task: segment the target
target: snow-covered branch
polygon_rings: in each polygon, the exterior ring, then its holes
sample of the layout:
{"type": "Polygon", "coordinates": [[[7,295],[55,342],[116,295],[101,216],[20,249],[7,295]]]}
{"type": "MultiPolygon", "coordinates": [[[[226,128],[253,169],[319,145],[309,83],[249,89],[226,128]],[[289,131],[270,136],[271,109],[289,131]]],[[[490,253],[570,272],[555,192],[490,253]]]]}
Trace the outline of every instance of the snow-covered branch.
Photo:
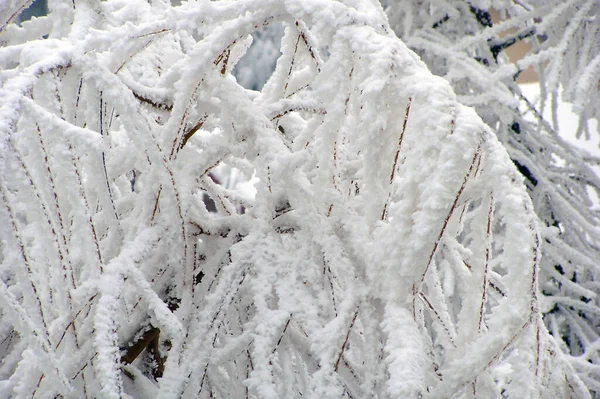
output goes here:
{"type": "Polygon", "coordinates": [[[590,397],[543,323],[538,288],[541,236],[533,205],[517,169],[490,128],[469,108],[460,104],[448,81],[432,75],[423,62],[392,33],[382,8],[369,1],[288,0],[284,1],[187,2],[177,8],[164,1],[114,1],[53,2],[45,32],[11,24],[0,35],[15,60],[3,63],[0,117],[0,227],[0,315],[1,391],[4,396],[194,398],[198,397],[325,398],[398,397],[590,397]],[[260,92],[245,90],[230,73],[250,44],[249,35],[269,24],[285,27],[275,71],[260,92]],[[218,168],[230,168],[258,179],[253,199],[211,173],[218,168]]]}

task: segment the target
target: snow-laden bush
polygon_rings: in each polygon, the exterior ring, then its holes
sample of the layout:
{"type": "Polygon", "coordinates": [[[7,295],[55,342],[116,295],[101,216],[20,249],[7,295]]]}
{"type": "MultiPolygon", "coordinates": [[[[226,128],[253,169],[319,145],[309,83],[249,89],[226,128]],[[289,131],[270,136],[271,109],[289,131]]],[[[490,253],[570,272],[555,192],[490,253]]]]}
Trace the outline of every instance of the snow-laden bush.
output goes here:
{"type": "Polygon", "coordinates": [[[579,126],[566,126],[589,137],[592,133],[587,120],[600,117],[600,20],[598,16],[600,5],[597,0],[535,1],[531,5],[521,1],[476,1],[468,3],[461,0],[400,2],[388,0],[386,11],[397,34],[411,49],[415,50],[434,73],[448,80],[457,94],[460,102],[474,107],[486,124],[493,126],[497,136],[524,177],[537,215],[544,229],[540,270],[540,289],[544,295],[542,308],[547,326],[589,389],[600,395],[600,228],[600,219],[596,204],[600,191],[600,179],[592,167],[600,163],[600,158],[567,143],[558,120],[557,109],[559,95],[574,104],[579,117],[579,126]],[[539,73],[541,98],[540,105],[525,98],[515,80],[519,73],[528,66],[534,66],[539,73]],[[530,47],[526,56],[515,64],[509,63],[503,52],[508,46],[525,41],[530,47]],[[488,7],[494,7],[503,20],[493,23],[488,7]]]}
{"type": "MultiPolygon", "coordinates": [[[[488,126],[470,109],[460,105],[446,80],[432,76],[422,62],[392,33],[382,9],[368,1],[278,0],[185,3],[175,8],[167,1],[51,1],[49,17],[1,27],[0,206],[0,389],[3,396],[22,397],[276,398],[311,397],[470,398],[589,397],[588,393],[543,325],[538,290],[541,239],[531,201],[513,163],[488,126]],[[261,92],[245,90],[230,73],[250,44],[250,33],[277,22],[286,27],[275,71],[261,92]],[[242,190],[217,184],[209,175],[215,167],[235,168],[248,178],[257,173],[256,196],[250,199],[242,190]],[[217,212],[207,211],[208,196],[217,212]]],[[[5,22],[27,2],[13,1],[0,15],[5,22]]]]}

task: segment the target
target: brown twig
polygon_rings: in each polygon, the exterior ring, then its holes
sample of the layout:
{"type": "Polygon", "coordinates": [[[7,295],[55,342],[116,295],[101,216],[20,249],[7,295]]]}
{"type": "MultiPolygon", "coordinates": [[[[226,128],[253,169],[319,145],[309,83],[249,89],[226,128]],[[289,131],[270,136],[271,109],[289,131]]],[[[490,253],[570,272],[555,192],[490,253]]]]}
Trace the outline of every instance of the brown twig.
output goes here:
{"type": "Polygon", "coordinates": [[[311,107],[305,105],[299,104],[301,105],[291,106],[281,111],[274,116],[269,119],[272,121],[278,119],[292,112],[304,111],[316,114],[325,115],[327,114],[327,110],[321,108],[311,107]]]}
{"type": "Polygon", "coordinates": [[[163,163],[163,165],[169,177],[169,180],[174,193],[176,209],[179,220],[182,239],[183,254],[182,258],[187,261],[188,254],[188,250],[186,230],[186,225],[183,213],[180,194],[176,184],[174,174],[169,165],[169,161],[160,147],[159,142],[155,134],[151,133],[153,141],[156,146],[158,152],[161,156],[163,163]]]}
{"type": "MultiPolygon", "coordinates": [[[[227,293],[225,298],[219,305],[210,324],[208,329],[209,331],[213,329],[216,321],[220,317],[224,310],[225,306],[229,306],[233,298],[237,293],[245,280],[246,274],[245,269],[242,273],[241,279],[231,293],[231,291],[227,293]]],[[[207,377],[209,361],[206,361],[203,375],[200,383],[200,387],[197,396],[199,396],[203,388],[205,378],[207,377]]],[[[221,319],[216,329],[212,342],[213,347],[215,347],[221,325],[223,324],[223,320],[221,319]]]]}
{"type": "Polygon", "coordinates": [[[67,325],[63,331],[60,338],[55,347],[55,351],[60,346],[66,334],[66,333],[70,327],[75,321],[75,320],[83,311],[87,306],[91,306],[91,302],[96,298],[98,294],[94,294],[88,301],[74,316],[72,320],[67,325]]]}
{"type": "Polygon", "coordinates": [[[170,112],[173,108],[173,104],[157,102],[149,98],[143,94],[138,92],[130,87],[129,88],[135,98],[141,102],[152,106],[158,109],[163,109],[170,112]]]}
{"type": "Polygon", "coordinates": [[[71,145],[69,145],[69,151],[71,152],[73,168],[78,181],[79,193],[83,201],[84,206],[88,217],[88,226],[89,226],[96,251],[96,255],[98,259],[100,273],[103,273],[103,259],[101,251],[98,237],[95,226],[93,222],[88,200],[85,191],[82,178],[79,170],[81,169],[78,164],[77,159],[73,154],[71,145]]]}
{"type": "MultiPolygon", "coordinates": [[[[67,238],[66,238],[64,226],[61,209],[59,204],[55,181],[53,172],[49,162],[49,158],[39,125],[36,122],[36,129],[40,146],[42,150],[45,168],[48,176],[56,210],[57,217],[59,224],[59,228],[63,243],[66,256],[65,263],[62,264],[65,275],[70,281],[69,281],[73,289],[77,288],[76,285],[73,270],[69,261],[69,254],[67,238]]],[[[67,296],[69,307],[72,303],[71,292],[68,289],[67,296]]]]}
{"type": "Polygon", "coordinates": [[[479,157],[475,171],[473,175],[474,177],[478,177],[479,171],[480,173],[480,168],[482,160],[482,157],[479,157]]]}
{"type": "Polygon", "coordinates": [[[170,32],[171,30],[172,29],[164,28],[158,31],[152,32],[145,34],[137,36],[137,38],[141,38],[153,35],[155,35],[166,32],[170,32]]]}
{"type": "MultiPolygon", "coordinates": [[[[111,205],[117,228],[118,232],[122,237],[122,233],[118,213],[115,204],[108,174],[106,163],[106,154],[103,150],[101,154],[102,163],[109,201],[111,205]]],[[[106,105],[103,100],[103,93],[101,90],[99,95],[100,99],[99,122],[100,133],[103,138],[104,136],[104,127],[103,116],[106,111],[106,105]]]]}
{"type": "Polygon", "coordinates": [[[162,185],[160,185],[159,188],[156,198],[155,203],[150,221],[153,222],[159,208],[159,202],[162,190],[162,185]]]}
{"type": "Polygon", "coordinates": [[[93,363],[93,360],[97,357],[98,353],[96,352],[90,359],[90,360],[85,363],[81,368],[71,379],[71,380],[75,380],[85,369],[90,363],[93,363]]]}
{"type": "Polygon", "coordinates": [[[215,59],[214,64],[216,66],[223,61],[223,64],[221,68],[220,72],[223,76],[226,72],[232,46],[234,46],[237,41],[237,39],[236,39],[224,49],[222,53],[215,59]]]}
{"type": "Polygon", "coordinates": [[[267,173],[268,187],[269,193],[272,193],[272,186],[271,179],[270,166],[267,166],[267,173]]]}
{"type": "Polygon", "coordinates": [[[338,316],[337,309],[335,291],[334,289],[331,270],[328,262],[325,258],[325,255],[323,255],[323,275],[327,275],[327,276],[331,291],[331,295],[333,307],[334,312],[336,317],[338,316]]]}
{"type": "Polygon", "coordinates": [[[389,204],[391,196],[391,186],[394,179],[398,161],[402,143],[404,135],[406,130],[407,124],[412,102],[412,97],[409,97],[408,103],[406,107],[403,125],[399,138],[396,151],[392,169],[391,171],[389,183],[390,187],[388,194],[388,198],[385,202],[381,217],[381,220],[385,220],[387,216],[387,208],[389,204]]]}
{"type": "MultiPolygon", "coordinates": [[[[535,232],[535,243],[533,259],[533,266],[531,288],[532,299],[531,310],[532,314],[536,315],[538,311],[538,299],[537,295],[538,283],[537,279],[538,265],[540,249],[540,239],[539,234],[535,232]]],[[[536,323],[536,366],[535,375],[538,376],[540,365],[541,358],[540,355],[541,348],[540,331],[540,317],[538,316],[535,321],[536,323]]],[[[534,232],[535,230],[534,226],[530,226],[534,232]]]]}
{"type": "Polygon", "coordinates": [[[311,45],[305,31],[308,30],[303,22],[301,27],[300,21],[296,21],[295,24],[299,32],[299,39],[301,38],[305,45],[311,57],[315,62],[318,73],[321,71],[321,66],[319,60],[319,58],[316,53],[315,46],[311,45]]]}
{"type": "Polygon", "coordinates": [[[30,285],[35,298],[43,328],[43,338],[48,346],[46,350],[50,351],[52,346],[50,339],[47,321],[38,289],[33,279],[34,273],[31,267],[27,250],[19,229],[17,219],[7,197],[7,190],[2,181],[0,179],[0,196],[8,212],[13,232],[17,241],[20,251],[20,253],[26,269],[30,285]]]}
{"type": "Polygon", "coordinates": [[[489,266],[491,255],[491,246],[492,224],[492,218],[494,201],[493,200],[493,195],[491,192],[490,197],[490,202],[488,215],[487,220],[487,230],[486,234],[487,240],[486,246],[485,261],[483,280],[481,304],[479,314],[478,332],[481,332],[483,324],[484,309],[487,295],[488,277],[489,266]]]}
{"type": "Polygon", "coordinates": [[[419,297],[422,301],[427,307],[435,316],[446,332],[452,344],[456,347],[456,345],[454,341],[454,339],[449,329],[442,319],[439,313],[433,306],[429,300],[427,298],[421,291],[418,295],[419,297]]]}
{"type": "MultiPolygon", "coordinates": [[[[253,364],[249,349],[246,349],[247,358],[248,360],[248,364],[246,368],[246,378],[248,379],[250,376],[250,370],[254,370],[253,364]]],[[[245,395],[246,399],[248,399],[249,395],[249,389],[248,385],[245,385],[245,395]]]]}
{"type": "MultiPolygon", "coordinates": [[[[204,81],[203,77],[198,83],[194,89],[191,96],[190,103],[186,107],[180,120],[178,129],[174,138],[168,160],[172,160],[175,156],[179,149],[183,148],[183,145],[179,144],[185,135],[184,131],[187,124],[187,120],[191,106],[197,102],[193,101],[200,87],[204,81]]],[[[162,154],[162,150],[158,151],[162,154]]],[[[158,140],[157,143],[158,146],[158,140]]]]}
{"type": "Polygon", "coordinates": [[[290,315],[283,329],[281,334],[275,347],[272,351],[272,354],[274,354],[282,341],[287,329],[290,324],[292,316],[290,315]]]}
{"type": "Polygon", "coordinates": [[[415,289],[419,290],[432,263],[435,254],[447,227],[450,219],[454,212],[457,206],[459,200],[473,171],[476,161],[480,154],[481,145],[479,145],[474,153],[472,161],[470,166],[464,178],[463,182],[445,219],[442,228],[439,233],[429,257],[428,263],[420,278],[418,285],[415,289]]]}
{"type": "Polygon", "coordinates": [[[331,214],[333,209],[333,204],[330,204],[327,215],[327,217],[330,217],[331,214]]]}
{"type": "Polygon", "coordinates": [[[336,362],[335,364],[334,371],[337,372],[339,367],[339,365],[343,355],[348,342],[351,331],[356,320],[359,312],[359,311],[358,307],[355,312],[347,332],[344,342],[342,346],[336,362]]]}
{"type": "Polygon", "coordinates": [[[66,275],[66,267],[64,263],[67,259],[68,249],[61,246],[59,236],[51,220],[50,213],[40,194],[38,187],[34,182],[30,172],[23,159],[20,152],[11,140],[9,140],[9,144],[15,156],[26,176],[37,198],[49,228],[58,252],[59,263],[66,275]]]}
{"type": "Polygon", "coordinates": [[[7,348],[11,348],[10,347],[12,340],[16,333],[17,332],[13,329],[0,343],[0,345],[2,345],[8,340],[7,348]]]}
{"type": "Polygon", "coordinates": [[[206,120],[209,114],[205,114],[203,118],[200,121],[184,134],[180,144],[179,149],[181,149],[185,146],[188,141],[197,131],[201,129],[206,120]]]}
{"type": "Polygon", "coordinates": [[[37,391],[39,388],[46,374],[42,373],[39,378],[37,382],[36,386],[32,393],[32,398],[35,398],[37,391]]]}
{"type": "Polygon", "coordinates": [[[412,101],[412,97],[409,97],[408,103],[405,110],[405,114],[404,118],[403,125],[399,139],[395,156],[393,166],[390,177],[390,184],[392,184],[394,178],[398,160],[404,135],[406,131],[407,124],[411,107],[412,101]]]}
{"type": "Polygon", "coordinates": [[[295,61],[295,57],[297,53],[298,47],[299,42],[301,38],[300,34],[299,34],[295,44],[294,50],[291,59],[289,68],[288,73],[286,77],[284,87],[283,94],[284,98],[288,87],[291,76],[295,61]]]}

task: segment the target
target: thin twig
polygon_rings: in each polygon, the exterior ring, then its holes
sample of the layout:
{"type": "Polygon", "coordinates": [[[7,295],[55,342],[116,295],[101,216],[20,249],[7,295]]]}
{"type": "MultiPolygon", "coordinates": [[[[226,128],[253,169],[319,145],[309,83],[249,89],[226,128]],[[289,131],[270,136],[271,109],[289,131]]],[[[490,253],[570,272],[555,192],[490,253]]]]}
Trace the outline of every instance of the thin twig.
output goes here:
{"type": "Polygon", "coordinates": [[[1,198],[4,203],[9,215],[13,232],[19,246],[20,251],[27,273],[30,285],[34,295],[44,330],[44,334],[43,338],[48,346],[48,350],[50,350],[52,346],[50,339],[47,321],[38,289],[33,279],[35,274],[31,268],[31,264],[29,260],[29,255],[19,230],[17,219],[11,206],[8,200],[6,187],[4,185],[2,180],[0,180],[0,194],[1,198]]]}
{"type": "MultiPolygon", "coordinates": [[[[49,158],[39,125],[36,122],[36,129],[39,141],[44,157],[44,163],[48,176],[56,210],[59,224],[59,228],[63,243],[66,256],[65,262],[63,266],[66,278],[70,279],[70,283],[73,289],[77,288],[76,285],[73,270],[69,261],[69,249],[65,231],[61,209],[59,204],[55,181],[53,172],[49,162],[49,158]]],[[[70,291],[67,289],[67,296],[70,307],[72,300],[70,291]]]]}
{"type": "Polygon", "coordinates": [[[429,300],[427,298],[421,291],[418,295],[419,297],[427,307],[435,316],[446,332],[452,344],[456,347],[456,345],[454,341],[454,339],[449,329],[442,319],[439,313],[433,306],[429,300]]]}
{"type": "Polygon", "coordinates": [[[77,159],[73,154],[71,145],[69,145],[69,151],[71,152],[73,168],[78,182],[79,189],[80,195],[83,201],[87,216],[87,220],[95,247],[100,273],[104,273],[103,264],[103,258],[102,253],[100,247],[98,236],[95,226],[93,222],[91,211],[89,205],[88,199],[86,194],[81,175],[79,171],[80,169],[77,159]]]}
{"type": "Polygon", "coordinates": [[[447,227],[450,219],[453,214],[456,207],[460,198],[473,171],[477,158],[479,157],[481,145],[479,145],[474,153],[472,161],[470,166],[465,176],[462,184],[447,215],[445,219],[441,230],[435,242],[432,250],[430,254],[427,266],[422,274],[417,286],[415,288],[419,290],[432,263],[435,254],[447,227]]]}
{"type": "Polygon", "coordinates": [[[292,316],[290,315],[283,329],[281,334],[275,347],[272,351],[272,354],[274,354],[281,343],[285,334],[286,331],[291,321],[292,316]]]}
{"type": "Polygon", "coordinates": [[[321,71],[321,65],[320,58],[317,53],[316,46],[309,43],[308,35],[307,37],[306,32],[308,29],[302,21],[296,21],[295,24],[299,32],[299,36],[305,44],[306,47],[311,57],[315,62],[318,73],[321,71]]]}
{"type": "Polygon", "coordinates": [[[487,220],[486,245],[485,262],[483,280],[482,294],[481,303],[479,314],[478,330],[480,334],[483,326],[483,321],[484,309],[487,296],[488,277],[489,267],[491,255],[491,247],[492,225],[492,218],[494,202],[492,193],[490,193],[490,202],[488,215],[487,220]]]}
{"type": "Polygon", "coordinates": [[[334,371],[337,372],[339,367],[339,365],[343,355],[348,342],[351,331],[356,320],[359,312],[359,307],[355,312],[347,332],[344,342],[342,346],[336,362],[335,364],[334,371]]]}
{"type": "MultiPolygon", "coordinates": [[[[101,154],[102,163],[109,201],[111,205],[113,213],[116,223],[117,230],[122,238],[123,234],[121,228],[118,213],[115,204],[106,165],[106,154],[103,150],[101,154]]],[[[100,133],[103,138],[104,136],[104,127],[103,116],[106,110],[105,109],[106,107],[103,101],[103,93],[101,90],[99,94],[100,100],[100,108],[99,117],[100,133]]]]}
{"type": "Polygon", "coordinates": [[[404,135],[406,130],[407,124],[412,102],[412,97],[409,97],[408,103],[406,107],[403,125],[399,138],[396,151],[392,169],[391,171],[389,183],[388,199],[385,202],[381,217],[381,220],[385,220],[387,216],[387,208],[389,204],[391,198],[392,188],[391,188],[394,179],[398,161],[402,143],[404,135]]]}

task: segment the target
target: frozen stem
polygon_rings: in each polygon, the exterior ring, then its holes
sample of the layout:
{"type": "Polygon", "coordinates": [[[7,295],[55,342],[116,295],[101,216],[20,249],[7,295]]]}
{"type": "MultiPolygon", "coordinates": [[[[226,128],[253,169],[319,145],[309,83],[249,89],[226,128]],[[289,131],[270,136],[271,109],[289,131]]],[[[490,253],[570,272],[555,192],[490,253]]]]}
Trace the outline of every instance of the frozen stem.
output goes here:
{"type": "Polygon", "coordinates": [[[337,372],[339,367],[340,362],[342,358],[349,339],[350,334],[357,317],[359,312],[359,309],[357,308],[352,319],[349,327],[345,337],[344,343],[343,343],[339,354],[334,367],[334,371],[337,372]]]}

